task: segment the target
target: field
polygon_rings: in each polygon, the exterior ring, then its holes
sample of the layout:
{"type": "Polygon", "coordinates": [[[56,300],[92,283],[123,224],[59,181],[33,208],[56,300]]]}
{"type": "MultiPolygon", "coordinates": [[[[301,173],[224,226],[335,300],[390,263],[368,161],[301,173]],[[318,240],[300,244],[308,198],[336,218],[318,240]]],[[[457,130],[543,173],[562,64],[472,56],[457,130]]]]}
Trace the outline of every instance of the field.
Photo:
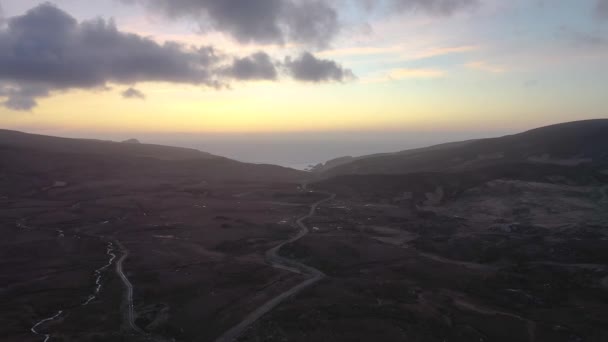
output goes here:
{"type": "Polygon", "coordinates": [[[62,341],[136,339],[124,321],[124,285],[114,270],[117,258],[129,251],[124,263],[125,274],[133,285],[136,325],[155,337],[170,336],[179,340],[211,340],[237,322],[242,316],[274,295],[299,282],[298,277],[289,272],[280,272],[264,263],[264,252],[294,234],[294,219],[308,211],[308,205],[319,197],[299,190],[296,184],[226,183],[183,184],[175,187],[161,185],[143,190],[130,184],[106,182],[102,184],[63,184],[59,187],[42,188],[21,197],[3,197],[0,211],[2,235],[1,270],[3,287],[0,293],[2,305],[2,335],[6,341],[38,341],[42,339],[30,330],[39,321],[63,311],[58,319],[41,325],[37,330],[62,341]],[[101,289],[95,299],[83,305],[95,291],[97,275],[95,271],[110,262],[112,252],[115,256],[113,265],[101,271],[101,289]]]}
{"type": "Polygon", "coordinates": [[[495,160],[484,166],[395,174],[349,174],[333,177],[267,165],[246,164],[194,151],[144,145],[121,148],[119,143],[75,140],[10,133],[0,151],[0,335],[4,341],[246,341],[395,341],[602,342],[608,339],[608,165],[603,161],[568,166],[547,163],[495,160]]]}
{"type": "Polygon", "coordinates": [[[361,201],[367,194],[353,195],[355,190],[342,188],[344,195],[320,210],[310,225],[316,227],[314,233],[283,250],[284,255],[300,260],[325,272],[329,277],[312,290],[281,307],[255,326],[241,341],[357,341],[361,340],[414,341],[601,341],[608,339],[608,252],[608,220],[604,186],[580,186],[508,180],[496,180],[471,188],[455,198],[431,205],[405,203],[400,199],[388,204],[361,201]]]}

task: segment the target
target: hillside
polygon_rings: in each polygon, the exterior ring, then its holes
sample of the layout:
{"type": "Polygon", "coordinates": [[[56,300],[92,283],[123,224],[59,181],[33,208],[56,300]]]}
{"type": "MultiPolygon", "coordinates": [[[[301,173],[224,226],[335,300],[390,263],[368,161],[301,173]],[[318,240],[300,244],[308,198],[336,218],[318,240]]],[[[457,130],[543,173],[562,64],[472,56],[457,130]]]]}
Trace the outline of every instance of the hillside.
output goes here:
{"type": "Polygon", "coordinates": [[[486,341],[507,342],[608,340],[608,318],[597,313],[607,312],[608,267],[608,168],[605,162],[605,120],[548,127],[508,137],[455,143],[364,158],[351,163],[394,160],[392,166],[439,170],[393,174],[349,174],[322,179],[302,187],[299,182],[311,180],[313,174],[271,165],[248,164],[194,150],[137,143],[55,138],[15,132],[0,132],[0,271],[4,284],[0,296],[5,312],[0,331],[5,341],[55,340],[68,341],[226,341],[240,334],[239,341],[369,341],[486,341]],[[134,331],[126,330],[132,309],[134,331]]]}
{"type": "Polygon", "coordinates": [[[60,138],[2,130],[0,134],[0,184],[6,194],[29,191],[50,186],[56,182],[80,183],[85,184],[89,182],[111,182],[129,185],[147,186],[166,183],[233,181],[298,182],[308,177],[307,173],[273,165],[262,165],[243,163],[196,150],[158,145],[123,143],[94,140],[60,138]]]}
{"type": "Polygon", "coordinates": [[[522,133],[498,138],[484,139],[445,144],[431,147],[386,154],[375,155],[353,158],[341,163],[328,163],[326,167],[316,169],[323,177],[353,174],[401,174],[419,172],[457,171],[508,163],[552,164],[566,166],[574,166],[592,162],[601,163],[608,161],[608,119],[599,119],[566,123],[539,128],[522,133]]]}
{"type": "Polygon", "coordinates": [[[120,156],[131,157],[148,157],[165,160],[215,159],[219,157],[199,150],[149,144],[132,143],[138,141],[133,139],[120,143],[118,142],[88,139],[74,139],[32,134],[15,131],[5,130],[0,130],[0,146],[5,147],[9,147],[31,149],[53,153],[67,153],[97,155],[106,155],[116,157],[120,156]]]}

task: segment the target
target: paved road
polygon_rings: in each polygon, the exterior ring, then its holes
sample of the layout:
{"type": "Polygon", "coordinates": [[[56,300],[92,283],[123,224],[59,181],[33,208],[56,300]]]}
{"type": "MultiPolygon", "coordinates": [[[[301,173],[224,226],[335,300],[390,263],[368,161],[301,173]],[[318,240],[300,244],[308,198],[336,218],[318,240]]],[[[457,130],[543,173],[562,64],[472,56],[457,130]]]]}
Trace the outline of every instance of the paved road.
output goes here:
{"type": "Polygon", "coordinates": [[[126,290],[126,299],[127,313],[126,311],[127,322],[130,328],[137,333],[141,334],[145,334],[135,323],[135,318],[133,300],[133,287],[123,271],[123,265],[124,261],[128,258],[129,252],[119,241],[116,241],[117,246],[121,249],[122,255],[116,264],[116,271],[125,286],[126,290]]]}
{"type": "Polygon", "coordinates": [[[288,298],[297,294],[306,288],[316,283],[325,277],[324,273],[312,267],[303,264],[295,260],[284,258],[277,253],[284,246],[297,241],[308,234],[309,230],[304,221],[315,215],[316,210],[322,203],[330,201],[334,199],[336,195],[327,193],[328,197],[313,204],[310,209],[309,213],[298,220],[297,224],[300,229],[299,233],[292,238],[273,248],[266,252],[266,259],[269,264],[276,268],[290,271],[295,273],[307,275],[309,278],[292,288],[284,292],[273,298],[248,315],[245,319],[218,338],[215,342],[230,342],[234,341],[250,326],[255,322],[280,304],[288,298]]]}

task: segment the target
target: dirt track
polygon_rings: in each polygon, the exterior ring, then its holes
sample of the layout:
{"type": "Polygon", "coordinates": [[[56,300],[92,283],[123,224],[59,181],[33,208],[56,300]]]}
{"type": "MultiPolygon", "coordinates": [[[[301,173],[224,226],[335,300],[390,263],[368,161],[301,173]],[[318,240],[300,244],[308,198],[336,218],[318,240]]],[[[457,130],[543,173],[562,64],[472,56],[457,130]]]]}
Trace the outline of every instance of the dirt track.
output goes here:
{"type": "Polygon", "coordinates": [[[336,194],[326,194],[330,196],[311,205],[309,213],[298,220],[297,224],[300,229],[299,233],[294,237],[271,249],[266,254],[266,259],[269,264],[276,268],[290,271],[295,273],[307,275],[309,278],[297,285],[273,298],[265,303],[247,316],[238,324],[226,332],[215,341],[218,342],[230,342],[236,340],[246,329],[263,316],[269,312],[288,298],[297,294],[308,287],[316,283],[325,277],[324,273],[312,267],[302,264],[297,261],[285,258],[279,255],[278,251],[285,245],[296,242],[308,234],[309,230],[304,221],[313,216],[318,206],[325,202],[333,200],[336,194]]]}
{"type": "Polygon", "coordinates": [[[116,271],[126,288],[126,314],[127,322],[130,328],[134,331],[140,334],[145,334],[135,323],[133,297],[133,287],[123,271],[123,265],[124,261],[128,258],[129,252],[118,240],[116,243],[122,251],[122,255],[116,264],[116,271]]]}

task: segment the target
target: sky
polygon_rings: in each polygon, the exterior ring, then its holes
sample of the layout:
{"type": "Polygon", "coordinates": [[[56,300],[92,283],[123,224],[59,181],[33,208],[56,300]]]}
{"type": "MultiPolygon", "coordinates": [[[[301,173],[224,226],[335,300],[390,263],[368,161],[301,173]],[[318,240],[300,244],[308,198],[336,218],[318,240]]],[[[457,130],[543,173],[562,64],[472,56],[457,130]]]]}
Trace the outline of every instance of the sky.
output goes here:
{"type": "Polygon", "coordinates": [[[291,164],[321,161],[332,153],[354,155],[407,148],[460,139],[506,134],[558,122],[608,117],[608,0],[179,0],[50,0],[0,0],[0,128],[56,135],[117,139],[135,137],[149,141],[194,146],[246,160],[291,164]],[[304,146],[320,153],[289,161],[277,155],[291,155],[304,146]],[[253,155],[252,146],[269,152],[253,155]],[[250,147],[228,149],[251,141],[250,147]]]}

